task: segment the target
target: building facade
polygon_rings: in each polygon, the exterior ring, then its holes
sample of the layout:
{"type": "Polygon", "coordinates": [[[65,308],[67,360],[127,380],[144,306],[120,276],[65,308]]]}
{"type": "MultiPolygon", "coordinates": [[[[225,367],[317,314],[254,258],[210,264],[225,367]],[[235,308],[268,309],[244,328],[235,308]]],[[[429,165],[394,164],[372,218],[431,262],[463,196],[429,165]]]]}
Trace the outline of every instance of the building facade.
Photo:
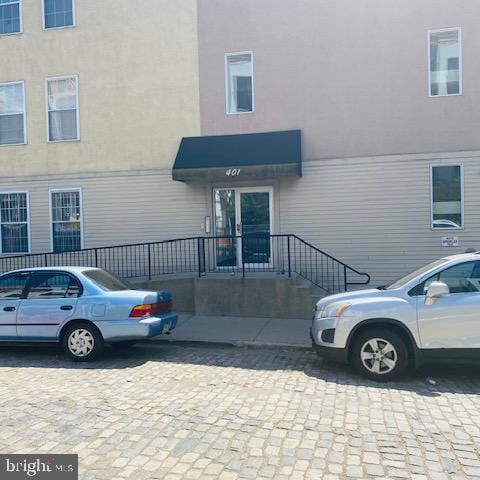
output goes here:
{"type": "MultiPolygon", "coordinates": [[[[475,3],[454,0],[387,2],[379,0],[261,0],[146,0],[132,12],[132,2],[117,1],[113,12],[107,2],[64,0],[0,0],[0,254],[56,251],[205,235],[230,235],[254,233],[293,233],[360,270],[370,272],[374,284],[385,283],[435,258],[479,246],[480,124],[477,50],[480,39],[475,23],[479,10],[475,3]]],[[[229,267],[242,263],[238,249],[222,262],[229,267]]]]}
{"type": "Polygon", "coordinates": [[[198,188],[171,180],[171,168],[181,136],[200,134],[198,88],[197,19],[196,1],[145,0],[132,14],[132,3],[122,0],[116,2],[113,11],[108,2],[85,0],[55,2],[47,0],[0,1],[0,154],[1,250],[3,254],[37,252],[148,241],[173,235],[177,237],[200,233],[205,200],[198,188]]]}
{"type": "Polygon", "coordinates": [[[372,0],[338,2],[327,0],[264,0],[198,0],[201,129],[204,136],[300,129],[302,140],[302,175],[242,182],[241,175],[211,184],[211,188],[241,189],[252,186],[271,191],[273,196],[273,230],[294,233],[358,269],[369,272],[375,285],[385,283],[435,258],[479,247],[480,227],[478,214],[480,175],[480,112],[474,106],[480,99],[480,88],[475,78],[480,66],[477,57],[480,34],[475,27],[478,4],[456,0],[388,2],[372,0]]]}

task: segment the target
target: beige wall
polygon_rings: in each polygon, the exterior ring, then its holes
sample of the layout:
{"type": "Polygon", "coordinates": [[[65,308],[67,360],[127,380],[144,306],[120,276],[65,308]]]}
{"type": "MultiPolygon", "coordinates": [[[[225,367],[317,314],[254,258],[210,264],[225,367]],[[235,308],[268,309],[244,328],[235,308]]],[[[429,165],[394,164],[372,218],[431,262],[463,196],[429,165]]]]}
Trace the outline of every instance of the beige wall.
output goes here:
{"type": "Polygon", "coordinates": [[[202,223],[207,210],[207,199],[204,186],[172,182],[170,169],[155,170],[76,174],[57,176],[46,176],[11,178],[2,178],[0,182],[0,191],[28,191],[30,208],[29,212],[32,253],[51,252],[49,197],[49,189],[81,189],[82,194],[83,234],[85,248],[148,242],[199,235],[204,234],[202,223]]]}
{"type": "Polygon", "coordinates": [[[43,31],[41,0],[23,0],[23,34],[0,37],[0,82],[24,80],[26,91],[27,125],[28,144],[23,146],[0,146],[0,170],[4,176],[159,168],[172,166],[181,136],[199,135],[199,120],[196,0],[143,0],[139,3],[128,0],[77,0],[76,13],[77,27],[43,31]],[[44,82],[46,77],[79,74],[80,141],[47,144],[46,139],[44,82]]]}
{"type": "Polygon", "coordinates": [[[447,0],[198,0],[199,20],[199,44],[202,133],[207,135],[290,129],[301,129],[303,137],[303,156],[305,160],[400,153],[476,150],[480,148],[480,110],[476,107],[480,102],[480,31],[478,24],[480,5],[477,1],[447,0]],[[461,27],[463,39],[463,96],[428,98],[427,30],[446,27],[461,27]],[[254,55],[255,114],[225,115],[224,53],[251,50],[254,55]]]}

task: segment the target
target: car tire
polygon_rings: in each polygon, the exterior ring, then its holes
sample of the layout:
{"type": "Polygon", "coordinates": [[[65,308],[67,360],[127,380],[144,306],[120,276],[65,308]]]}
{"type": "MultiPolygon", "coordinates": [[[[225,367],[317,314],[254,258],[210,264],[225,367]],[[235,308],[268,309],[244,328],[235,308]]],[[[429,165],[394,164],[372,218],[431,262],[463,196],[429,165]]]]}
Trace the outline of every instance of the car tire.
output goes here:
{"type": "Polygon", "coordinates": [[[116,349],[121,350],[127,349],[135,345],[138,342],[132,341],[124,341],[120,342],[112,343],[111,346],[116,349]]]}
{"type": "Polygon", "coordinates": [[[408,350],[404,340],[395,332],[387,329],[379,328],[371,328],[359,334],[354,340],[351,352],[350,360],[355,369],[364,376],[372,380],[380,382],[386,382],[395,379],[404,372],[408,365],[408,350]]]}
{"type": "Polygon", "coordinates": [[[64,351],[70,359],[80,362],[85,362],[94,360],[100,356],[104,348],[104,341],[100,332],[94,325],[88,322],[76,322],[66,327],[62,335],[61,342],[64,351]]]}

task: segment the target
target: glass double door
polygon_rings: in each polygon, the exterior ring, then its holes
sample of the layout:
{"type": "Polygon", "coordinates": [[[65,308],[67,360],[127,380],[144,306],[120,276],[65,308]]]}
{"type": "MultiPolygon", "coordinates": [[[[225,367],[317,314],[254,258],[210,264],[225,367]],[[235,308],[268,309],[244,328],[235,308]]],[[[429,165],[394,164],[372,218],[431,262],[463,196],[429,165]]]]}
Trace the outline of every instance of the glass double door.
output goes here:
{"type": "Polygon", "coordinates": [[[268,187],[260,187],[256,188],[214,189],[215,236],[220,237],[215,240],[216,267],[239,267],[243,264],[264,267],[271,264],[271,246],[270,235],[272,231],[272,189],[268,187]]]}

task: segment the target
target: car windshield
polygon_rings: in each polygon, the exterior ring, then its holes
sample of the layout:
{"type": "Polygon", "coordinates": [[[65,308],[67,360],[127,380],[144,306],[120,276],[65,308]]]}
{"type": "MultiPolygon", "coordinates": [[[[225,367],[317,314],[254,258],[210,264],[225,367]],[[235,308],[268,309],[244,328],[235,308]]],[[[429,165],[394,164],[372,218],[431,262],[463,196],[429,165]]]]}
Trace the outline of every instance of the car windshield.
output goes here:
{"type": "Polygon", "coordinates": [[[103,270],[89,270],[83,272],[84,275],[98,286],[104,290],[109,291],[119,291],[132,289],[127,283],[113,275],[103,270]]]}
{"type": "Polygon", "coordinates": [[[385,288],[387,290],[391,290],[403,287],[406,284],[418,276],[421,275],[431,269],[441,265],[445,263],[445,259],[441,259],[430,263],[401,278],[385,288]]]}

